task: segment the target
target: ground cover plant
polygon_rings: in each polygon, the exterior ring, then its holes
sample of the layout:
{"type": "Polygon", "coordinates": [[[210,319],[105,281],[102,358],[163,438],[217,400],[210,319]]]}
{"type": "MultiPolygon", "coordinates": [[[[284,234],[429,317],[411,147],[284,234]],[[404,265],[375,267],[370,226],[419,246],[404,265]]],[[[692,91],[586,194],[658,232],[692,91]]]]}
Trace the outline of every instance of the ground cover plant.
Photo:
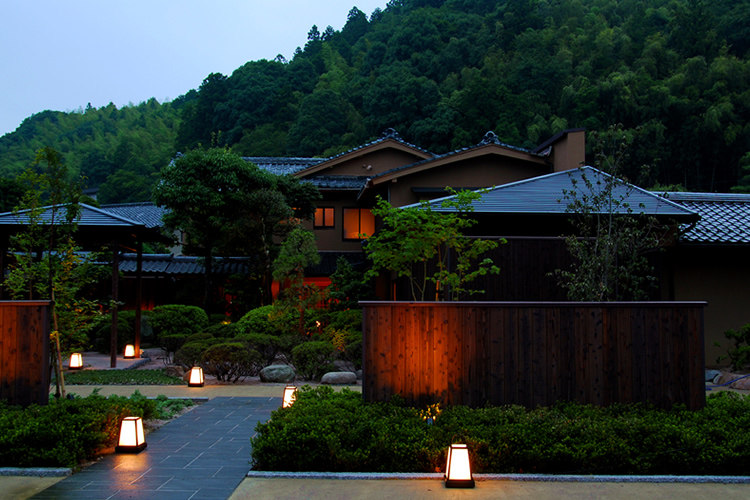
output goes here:
{"type": "Polygon", "coordinates": [[[126,369],[124,370],[85,370],[66,373],[66,383],[69,385],[184,385],[187,383],[183,379],[165,374],[163,370],[147,369],[131,370],[133,369],[126,369]]]}
{"type": "Polygon", "coordinates": [[[187,400],[171,400],[163,396],[150,400],[136,391],[131,397],[114,396],[104,397],[96,393],[84,398],[51,399],[48,405],[33,405],[26,408],[9,406],[0,400],[0,467],[76,467],[84,461],[92,459],[115,444],[119,431],[119,423],[125,416],[141,416],[146,420],[169,419],[194,402],[187,400]]]}
{"type": "Polygon", "coordinates": [[[394,397],[389,403],[364,403],[360,394],[346,390],[338,393],[327,387],[301,390],[295,405],[275,411],[268,423],[258,424],[252,443],[254,470],[318,471],[437,472],[444,466],[446,449],[453,442],[465,442],[471,451],[474,471],[479,473],[626,474],[690,474],[745,475],[750,465],[750,434],[741,430],[750,428],[750,397],[728,392],[718,393],[709,397],[705,409],[692,412],[678,407],[668,411],[637,404],[618,404],[606,408],[570,403],[532,409],[515,406],[478,408],[456,407],[443,408],[432,425],[424,418],[428,409],[409,408],[394,397]]]}

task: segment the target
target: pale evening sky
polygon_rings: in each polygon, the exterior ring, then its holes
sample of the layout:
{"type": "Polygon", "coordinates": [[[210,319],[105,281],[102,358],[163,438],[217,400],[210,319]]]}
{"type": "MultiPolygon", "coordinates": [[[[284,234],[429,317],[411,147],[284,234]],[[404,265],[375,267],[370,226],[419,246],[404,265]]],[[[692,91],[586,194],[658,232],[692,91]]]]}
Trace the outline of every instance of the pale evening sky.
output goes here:
{"type": "Polygon", "coordinates": [[[73,111],[88,104],[98,108],[112,102],[119,108],[130,103],[137,104],[152,97],[163,103],[199,86],[208,73],[217,72],[227,75],[247,61],[274,58],[278,53],[291,60],[296,47],[306,44],[308,30],[315,24],[321,32],[329,25],[338,31],[343,27],[350,9],[355,5],[368,16],[377,8],[385,9],[387,0],[269,0],[0,0],[0,136],[15,130],[27,116],[45,110],[73,111]]]}

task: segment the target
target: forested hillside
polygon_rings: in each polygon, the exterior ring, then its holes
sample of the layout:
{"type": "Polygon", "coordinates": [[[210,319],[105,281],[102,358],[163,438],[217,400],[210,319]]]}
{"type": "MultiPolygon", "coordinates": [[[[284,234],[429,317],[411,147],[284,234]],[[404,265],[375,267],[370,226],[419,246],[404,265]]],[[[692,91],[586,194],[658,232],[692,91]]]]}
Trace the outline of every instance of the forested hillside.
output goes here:
{"type": "MultiPolygon", "coordinates": [[[[505,143],[532,147],[562,129],[576,127],[599,130],[620,122],[634,139],[626,176],[643,186],[682,184],[688,190],[728,191],[739,184],[750,187],[750,0],[392,0],[384,10],[377,10],[369,16],[353,7],[342,30],[311,28],[306,45],[290,60],[250,61],[227,76],[215,73],[175,102],[160,105],[153,101],[123,110],[100,109],[71,114],[44,112],[29,118],[19,130],[0,139],[0,169],[7,176],[38,146],[46,143],[67,153],[66,160],[89,176],[91,185],[121,186],[137,172],[154,173],[176,151],[211,144],[225,145],[244,155],[328,156],[368,141],[392,126],[407,140],[438,153],[477,143],[487,130],[494,130],[505,143]]],[[[114,197],[133,197],[123,190],[114,197]]]]}

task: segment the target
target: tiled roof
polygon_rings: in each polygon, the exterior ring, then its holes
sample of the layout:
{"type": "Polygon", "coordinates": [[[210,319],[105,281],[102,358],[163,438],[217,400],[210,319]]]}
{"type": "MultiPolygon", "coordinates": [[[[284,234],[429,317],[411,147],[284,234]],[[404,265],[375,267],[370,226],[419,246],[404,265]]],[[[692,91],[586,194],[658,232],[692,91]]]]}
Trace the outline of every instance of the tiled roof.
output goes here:
{"type": "Polygon", "coordinates": [[[166,208],[157,206],[154,203],[146,202],[140,203],[115,204],[107,205],[102,205],[100,208],[110,213],[117,215],[142,223],[148,228],[162,227],[163,223],[162,216],[170,211],[166,208]]]}
{"type": "Polygon", "coordinates": [[[682,241],[693,243],[719,243],[746,244],[750,243],[750,194],[731,194],[671,192],[665,194],[666,197],[690,210],[700,214],[701,218],[696,225],[680,237],[682,241]]]}
{"type": "MultiPolygon", "coordinates": [[[[79,227],[93,226],[114,227],[145,227],[144,223],[128,218],[118,214],[85,204],[80,204],[81,210],[77,222],[79,227]]],[[[17,213],[9,212],[0,214],[0,225],[24,225],[29,223],[29,211],[25,210],[17,213]]],[[[45,207],[45,211],[41,215],[40,221],[49,223],[52,219],[52,206],[45,207]]],[[[56,217],[61,217],[63,212],[59,212],[56,217]]]]}
{"type": "Polygon", "coordinates": [[[531,155],[543,157],[543,154],[538,154],[527,149],[511,145],[501,142],[496,134],[492,131],[488,131],[480,142],[474,145],[462,148],[440,155],[436,155],[430,158],[406,165],[401,166],[385,171],[373,176],[373,178],[377,178],[397,172],[408,169],[427,163],[457,155],[465,152],[483,147],[492,144],[500,146],[507,149],[524,153],[531,155]]]}
{"type": "MultiPolygon", "coordinates": [[[[203,274],[205,270],[201,258],[193,256],[175,256],[171,254],[143,254],[142,269],[144,275],[154,274],[185,275],[198,275],[203,274]]],[[[252,259],[248,257],[224,257],[226,258],[215,258],[212,270],[214,274],[227,275],[238,273],[245,274],[249,272],[249,265],[252,259]]],[[[123,272],[135,274],[137,265],[137,255],[132,253],[126,253],[121,256],[119,269],[123,272]]]]}
{"type": "Polygon", "coordinates": [[[252,162],[260,168],[276,175],[290,175],[315,165],[327,159],[323,158],[284,157],[243,157],[244,161],[252,162]]]}
{"type": "Polygon", "coordinates": [[[312,176],[301,179],[302,182],[308,182],[323,190],[327,189],[359,191],[364,187],[369,178],[365,176],[336,175],[338,176],[312,176]]]}
{"type": "MultiPolygon", "coordinates": [[[[568,201],[564,197],[564,191],[570,191],[585,185],[584,177],[590,181],[593,189],[604,185],[609,175],[592,167],[583,167],[578,169],[553,173],[502,185],[488,190],[472,205],[476,213],[490,213],[559,214],[568,214],[568,201]]],[[[671,201],[630,184],[620,182],[614,187],[613,196],[617,199],[626,199],[633,212],[653,215],[674,217],[686,220],[692,220],[698,218],[695,213],[671,201]]],[[[453,209],[440,207],[441,202],[450,197],[445,197],[430,201],[433,208],[438,211],[448,211],[453,209]]],[[[618,209],[618,213],[628,213],[623,203],[618,209]]]]}
{"type": "Polygon", "coordinates": [[[413,144],[404,141],[398,133],[394,129],[390,128],[385,130],[380,138],[374,140],[325,159],[327,161],[349,154],[353,152],[385,141],[391,139],[401,143],[413,149],[415,149],[431,156],[435,156],[432,152],[413,144]]]}

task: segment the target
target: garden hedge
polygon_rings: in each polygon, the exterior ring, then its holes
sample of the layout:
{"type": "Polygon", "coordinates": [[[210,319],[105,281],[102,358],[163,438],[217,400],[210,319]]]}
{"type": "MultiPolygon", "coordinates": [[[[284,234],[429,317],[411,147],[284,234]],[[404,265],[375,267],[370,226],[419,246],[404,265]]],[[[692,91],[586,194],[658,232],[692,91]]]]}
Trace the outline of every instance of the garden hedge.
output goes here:
{"type": "Polygon", "coordinates": [[[289,408],[276,410],[268,422],[257,426],[252,443],[254,469],[296,471],[436,472],[444,467],[446,450],[452,442],[465,442],[471,451],[474,473],[618,474],[685,474],[746,475],[750,465],[750,397],[725,392],[709,397],[705,409],[690,412],[682,408],[662,410],[638,404],[601,407],[571,403],[533,409],[511,406],[472,409],[465,407],[445,408],[430,426],[423,417],[428,410],[405,407],[395,398],[389,403],[364,403],[360,393],[348,391],[337,393],[327,387],[301,391],[295,404],[289,408]]]}

